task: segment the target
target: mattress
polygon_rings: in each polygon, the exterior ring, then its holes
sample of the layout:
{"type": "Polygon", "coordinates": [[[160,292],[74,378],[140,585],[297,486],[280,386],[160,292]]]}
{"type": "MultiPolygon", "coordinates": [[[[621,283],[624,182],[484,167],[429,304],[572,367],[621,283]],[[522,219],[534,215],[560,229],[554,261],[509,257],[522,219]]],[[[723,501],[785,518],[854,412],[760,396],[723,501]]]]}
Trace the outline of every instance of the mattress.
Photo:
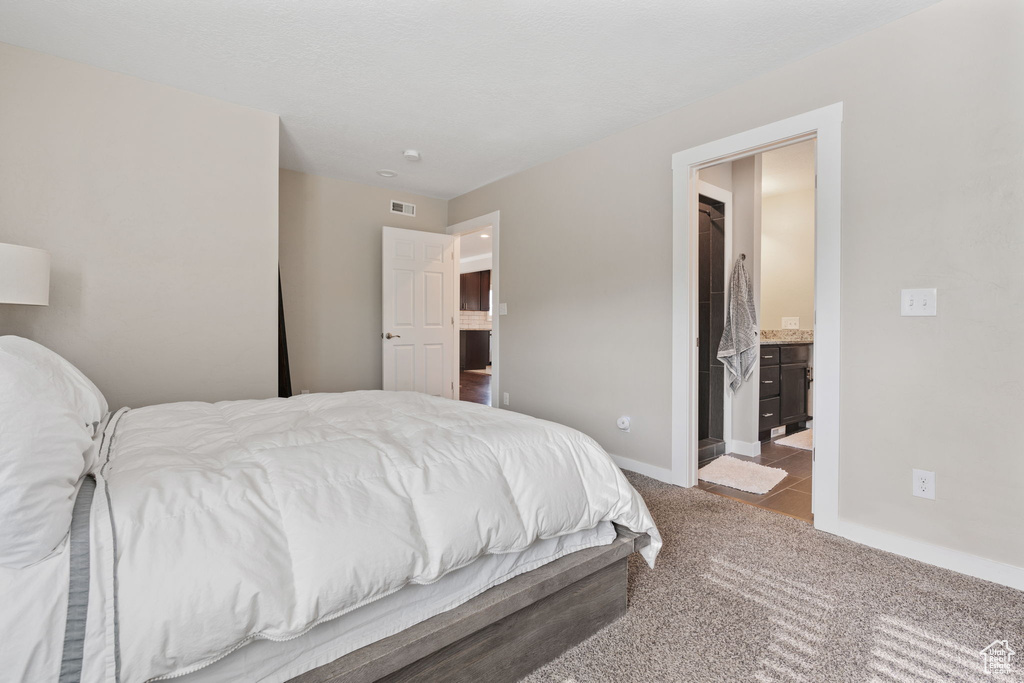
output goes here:
{"type": "Polygon", "coordinates": [[[552,539],[541,540],[521,552],[485,556],[468,566],[450,573],[431,584],[407,586],[402,590],[317,627],[300,637],[284,641],[259,640],[251,643],[203,669],[174,679],[183,683],[221,683],[225,681],[250,681],[254,683],[280,683],[325,664],[360,648],[399,632],[431,617],[456,607],[494,586],[576,551],[609,544],[617,537],[612,522],[602,522],[595,528],[552,539]]]}

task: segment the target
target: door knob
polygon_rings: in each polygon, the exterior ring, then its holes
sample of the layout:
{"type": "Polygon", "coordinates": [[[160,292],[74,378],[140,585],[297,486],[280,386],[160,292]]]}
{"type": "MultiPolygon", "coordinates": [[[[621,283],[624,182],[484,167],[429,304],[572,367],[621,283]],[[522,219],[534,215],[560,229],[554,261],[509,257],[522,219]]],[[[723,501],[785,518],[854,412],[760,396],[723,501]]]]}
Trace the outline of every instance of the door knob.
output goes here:
{"type": "Polygon", "coordinates": [[[393,334],[389,332],[381,336],[387,339],[398,338],[400,338],[400,335],[393,335],[393,334]]]}

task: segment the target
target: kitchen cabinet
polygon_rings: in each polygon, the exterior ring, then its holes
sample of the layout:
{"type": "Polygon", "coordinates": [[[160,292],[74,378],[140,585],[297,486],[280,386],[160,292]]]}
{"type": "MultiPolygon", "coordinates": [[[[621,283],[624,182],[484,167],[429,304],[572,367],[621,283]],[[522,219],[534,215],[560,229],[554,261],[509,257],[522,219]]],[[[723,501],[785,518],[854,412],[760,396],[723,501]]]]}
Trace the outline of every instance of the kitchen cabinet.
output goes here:
{"type": "Polygon", "coordinates": [[[760,348],[760,376],[758,426],[760,440],[767,440],[773,427],[803,423],[808,420],[808,393],[810,378],[809,367],[811,344],[786,344],[774,346],[765,345],[760,348]]]}
{"type": "Polygon", "coordinates": [[[460,330],[460,370],[471,370],[484,369],[489,364],[490,350],[490,338],[491,332],[487,330],[460,330]]]}
{"type": "Polygon", "coordinates": [[[490,306],[490,282],[491,270],[465,273],[460,276],[460,310],[473,311],[488,311],[490,306]]]}

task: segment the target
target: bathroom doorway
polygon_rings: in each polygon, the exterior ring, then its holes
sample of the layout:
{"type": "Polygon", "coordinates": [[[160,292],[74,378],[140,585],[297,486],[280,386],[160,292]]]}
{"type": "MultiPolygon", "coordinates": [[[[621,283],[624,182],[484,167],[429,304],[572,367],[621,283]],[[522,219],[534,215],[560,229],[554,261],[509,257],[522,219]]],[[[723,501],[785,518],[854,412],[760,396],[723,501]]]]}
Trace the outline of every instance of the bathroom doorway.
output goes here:
{"type": "MultiPolygon", "coordinates": [[[[840,377],[839,372],[841,235],[841,161],[843,106],[840,102],[673,153],[673,249],[672,482],[684,486],[698,486],[698,337],[699,319],[698,284],[699,182],[715,182],[703,173],[726,164],[749,168],[761,153],[812,139],[815,145],[814,270],[814,341],[810,359],[813,364],[813,450],[807,451],[813,470],[813,523],[816,528],[841,535],[838,512],[839,490],[840,377]]],[[[750,364],[744,391],[733,395],[733,415],[758,415],[760,379],[750,364]]],[[[749,262],[755,249],[759,258],[760,242],[745,244],[740,241],[739,225],[749,217],[742,212],[738,198],[741,187],[733,182],[733,257],[746,252],[749,262]]],[[[727,446],[758,449],[746,457],[760,457],[757,424],[752,435],[745,432],[752,427],[733,422],[731,438],[726,427],[727,446]]],[[[751,272],[752,288],[758,284],[760,272],[751,272]]],[[[746,175],[739,175],[743,184],[756,185],[746,175]]],[[[752,351],[757,345],[745,346],[752,351]]]]}
{"type": "Polygon", "coordinates": [[[698,252],[698,487],[709,492],[813,523],[812,492],[811,368],[813,355],[814,309],[815,140],[809,139],[699,170],[697,246],[698,252]],[[753,319],[743,319],[732,329],[737,338],[752,343],[742,365],[743,381],[731,390],[729,384],[734,377],[718,357],[732,297],[742,298],[738,311],[754,311],[753,319]],[[725,416],[732,416],[727,435],[725,416]],[[713,197],[728,197],[727,203],[713,197]],[[726,213],[733,219],[726,225],[726,213]]]}

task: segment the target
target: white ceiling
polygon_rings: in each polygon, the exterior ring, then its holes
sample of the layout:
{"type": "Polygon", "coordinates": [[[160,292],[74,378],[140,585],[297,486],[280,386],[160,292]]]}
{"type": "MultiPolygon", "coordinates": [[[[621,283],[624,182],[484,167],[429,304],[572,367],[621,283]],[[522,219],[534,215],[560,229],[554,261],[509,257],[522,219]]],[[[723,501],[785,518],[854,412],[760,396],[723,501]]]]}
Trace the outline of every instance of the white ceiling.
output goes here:
{"type": "Polygon", "coordinates": [[[762,154],[762,196],[770,196],[814,188],[815,170],[815,144],[814,139],[804,142],[776,149],[762,154]]]}
{"type": "Polygon", "coordinates": [[[699,99],[923,8],[937,0],[590,0],[586,2],[449,0],[429,2],[422,0],[97,0],[5,0],[0,7],[0,40],[281,115],[281,166],[448,199],[699,99]],[[424,159],[414,165],[400,155],[409,147],[421,151],[424,159]],[[374,174],[379,168],[394,168],[399,176],[389,181],[374,174]]]}
{"type": "Polygon", "coordinates": [[[477,259],[486,255],[490,255],[492,250],[491,241],[491,228],[489,227],[476,232],[461,236],[460,241],[460,260],[477,259]]]}

